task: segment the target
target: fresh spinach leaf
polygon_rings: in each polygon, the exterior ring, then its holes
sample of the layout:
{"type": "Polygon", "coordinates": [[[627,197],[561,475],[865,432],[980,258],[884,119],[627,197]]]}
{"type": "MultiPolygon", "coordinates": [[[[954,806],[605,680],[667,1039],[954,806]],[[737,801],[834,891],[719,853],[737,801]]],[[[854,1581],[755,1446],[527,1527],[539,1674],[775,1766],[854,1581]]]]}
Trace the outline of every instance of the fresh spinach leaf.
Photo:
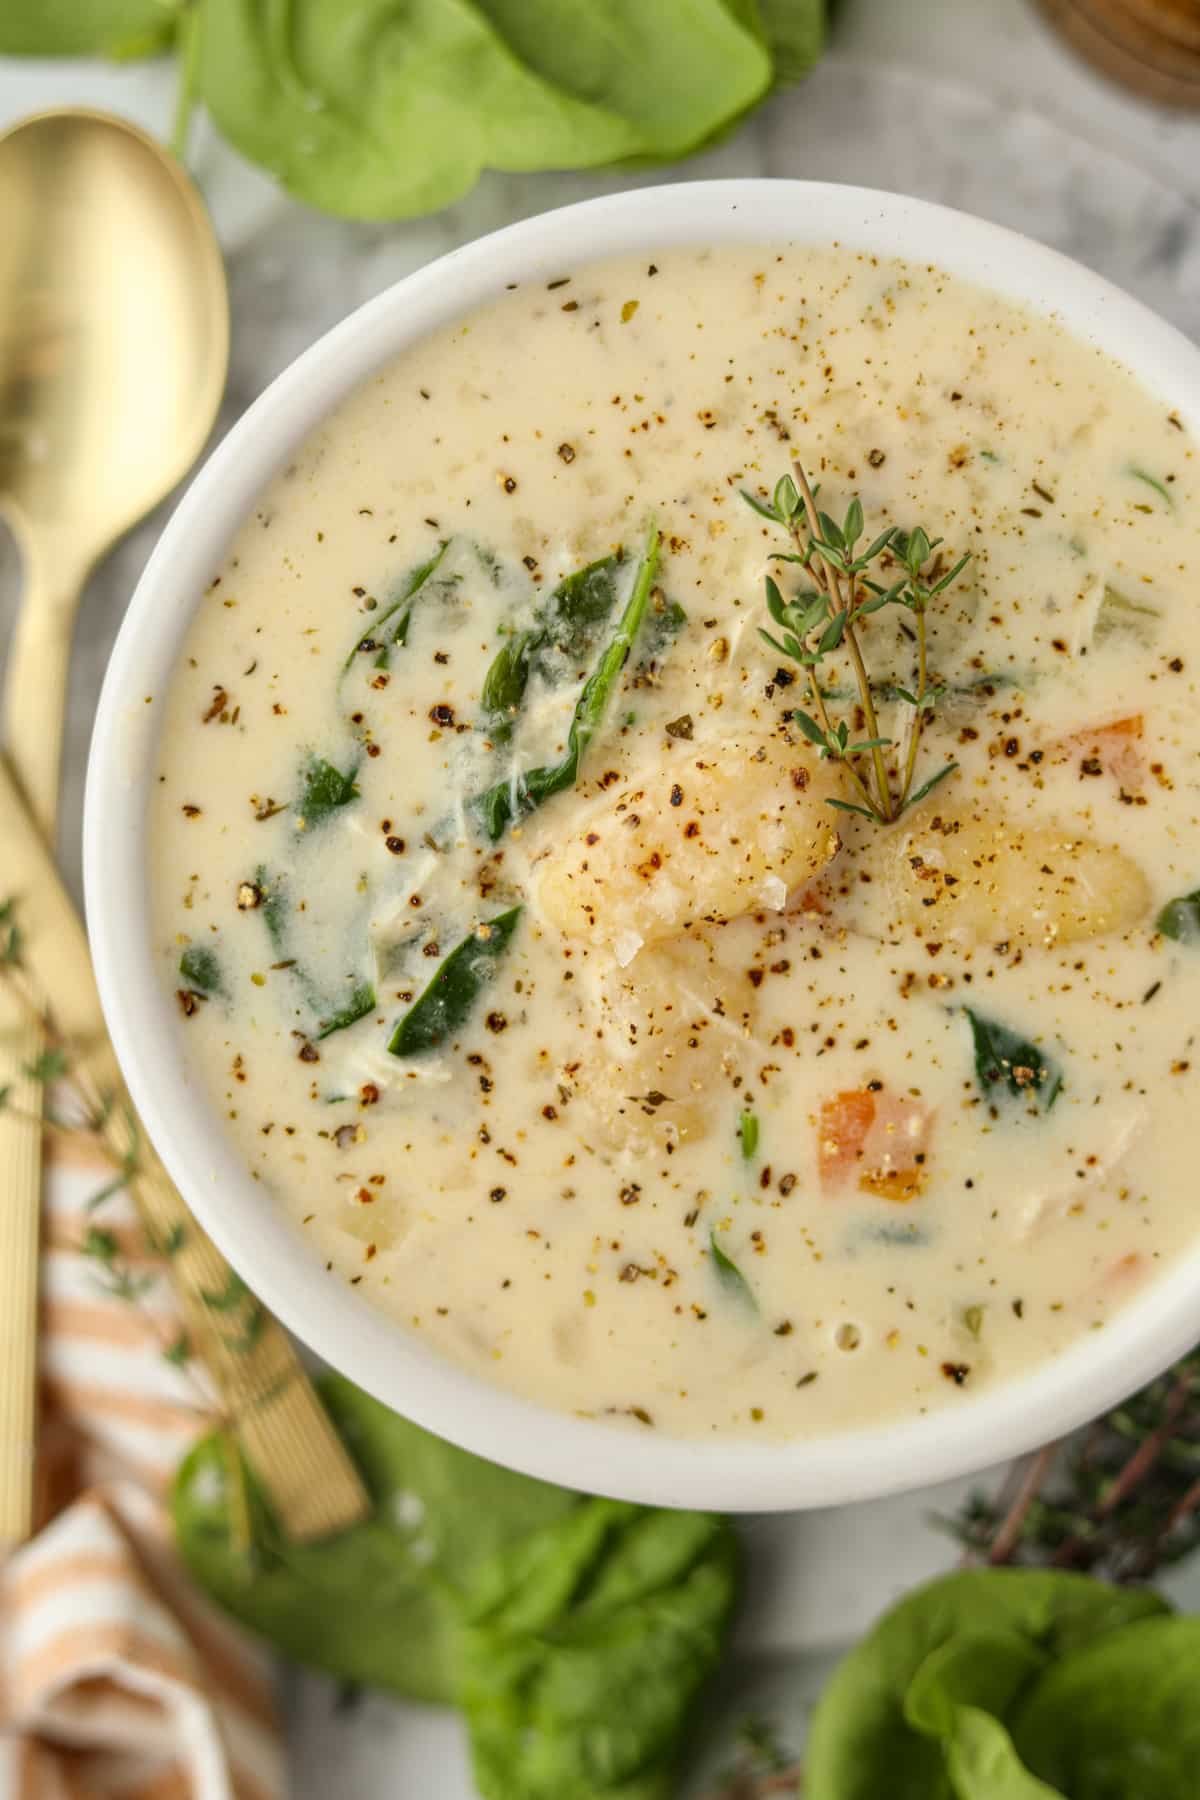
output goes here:
{"type": "Polygon", "coordinates": [[[798,80],[808,73],[823,52],[826,30],[826,0],[756,0],[766,40],[772,54],[776,81],[786,83],[798,80]]]}
{"type": "Polygon", "coordinates": [[[1060,1070],[1047,1054],[1007,1027],[969,1007],[964,1007],[973,1037],[976,1077],[981,1091],[992,1101],[1033,1101],[1040,1110],[1049,1112],[1062,1091],[1063,1081],[1060,1070]]]}
{"type": "Polygon", "coordinates": [[[506,953],[523,910],[519,906],[478,927],[447,956],[426,988],[394,1030],[387,1049],[396,1056],[420,1056],[439,1047],[467,1021],[484,989],[494,978],[499,962],[506,953]]]}
{"type": "Polygon", "coordinates": [[[946,1769],[956,1800],[1068,1800],[1066,1796],[1031,1774],[1024,1766],[1003,1723],[978,1707],[962,1706],[956,1709],[953,1727],[944,1742],[946,1769]]]}
{"type": "Polygon", "coordinates": [[[942,1744],[946,1775],[957,1800],[1061,1800],[1056,1791],[1046,1787],[1025,1771],[1001,1720],[1046,1665],[1048,1655],[1026,1636],[1011,1630],[993,1629],[989,1631],[962,1631],[934,1649],[916,1671],[904,1697],[904,1717],[910,1726],[942,1744]]]}
{"type": "Polygon", "coordinates": [[[564,578],[536,611],[530,626],[512,635],[493,660],[484,679],[480,702],[489,729],[498,742],[506,739],[523,702],[530,677],[535,671],[551,682],[560,675],[562,663],[572,664],[593,651],[601,627],[607,622],[616,604],[618,575],[623,559],[620,551],[596,561],[564,578]]]}
{"type": "MultiPolygon", "coordinates": [[[[941,1742],[913,1727],[904,1710],[914,1679],[932,1653],[958,1637],[1019,1636],[1041,1655],[1054,1661],[1139,1619],[1166,1613],[1165,1602],[1146,1589],[1118,1589],[1084,1576],[1051,1571],[998,1569],[957,1572],[918,1589],[892,1608],[840,1665],[824,1691],[814,1714],[805,1757],[809,1789],[823,1800],[934,1800],[960,1800],[951,1784],[941,1742]]],[[[983,1692],[983,1673],[976,1667],[974,1693],[983,1692]]]]}
{"type": "Polygon", "coordinates": [[[237,1493],[228,1444],[216,1433],[195,1447],[175,1477],[170,1506],[179,1550],[193,1577],[226,1611],[291,1657],[351,1681],[426,1700],[460,1703],[467,1713],[478,1784],[486,1800],[668,1800],[692,1704],[721,1654],[737,1588],[736,1542],[729,1525],[718,1518],[591,1499],[492,1466],[409,1424],[337,1375],[318,1378],[320,1394],[375,1503],[369,1520],[319,1544],[287,1542],[250,1471],[240,1470],[237,1493]],[[238,1541],[243,1501],[249,1515],[250,1545],[238,1541]]]}
{"type": "Polygon", "coordinates": [[[413,612],[423,590],[442,562],[449,544],[446,539],[431,557],[411,571],[403,580],[399,593],[377,617],[373,619],[366,632],[361,635],[343,665],[343,671],[348,670],[359,654],[375,651],[373,666],[385,669],[389,666],[391,649],[405,646],[413,612]]]}
{"type": "Polygon", "coordinates": [[[207,946],[189,945],[180,956],[179,972],[192,988],[209,995],[222,995],[225,991],[219,959],[215,950],[207,946]]]}
{"type": "Polygon", "coordinates": [[[398,1417],[339,1376],[319,1378],[321,1397],[362,1474],[375,1508],[369,1520],[325,1542],[297,1546],[285,1539],[251,1473],[245,1472],[245,1496],[250,1510],[250,1547],[238,1543],[229,1446],[216,1434],[202,1440],[183,1462],[173,1485],[171,1508],[178,1547],[194,1578],[232,1615],[292,1658],[347,1679],[425,1700],[453,1702],[460,1683],[454,1584],[469,1580],[475,1568],[513,1542],[540,1533],[580,1506],[576,1495],[493,1466],[451,1446],[398,1417]]]}
{"type": "Polygon", "coordinates": [[[352,1025],[373,1011],[376,1004],[376,995],[371,983],[361,983],[355,987],[347,1001],[327,1015],[320,1018],[315,1036],[319,1039],[324,1039],[335,1033],[352,1025]]]}
{"type": "Polygon", "coordinates": [[[580,693],[568,732],[568,749],[559,763],[522,772],[493,786],[475,799],[474,808],[488,837],[495,842],[508,826],[533,811],[548,798],[574,785],[583,758],[600,725],[645,618],[658,561],[660,539],[657,530],[652,528],[636,573],[632,591],[613,635],[580,693]]]}
{"type": "Polygon", "coordinates": [[[1200,941],[1200,888],[1186,895],[1180,896],[1167,903],[1160,912],[1156,920],[1156,929],[1164,936],[1186,945],[1192,945],[1200,941]]]}
{"type": "Polygon", "coordinates": [[[156,55],[169,48],[175,36],[184,0],[5,0],[0,6],[0,55],[63,56],[101,55],[121,60],[156,55]]]}
{"type": "Polygon", "coordinates": [[[670,1800],[695,1696],[718,1662],[738,1582],[735,1542],[728,1524],[710,1515],[655,1510],[594,1498],[476,1568],[461,1592],[464,1606],[462,1702],[469,1726],[476,1783],[486,1800],[670,1800]]]}
{"type": "Polygon", "coordinates": [[[299,197],[334,214],[393,219],[436,210],[464,194],[486,167],[525,171],[674,158],[700,149],[729,131],[766,93],[773,80],[791,81],[808,70],[824,42],[826,0],[607,0],[599,8],[590,0],[189,0],[10,0],[0,7],[0,54],[136,56],[154,55],[195,34],[196,66],[183,74],[228,140],[299,197]]]}
{"type": "Polygon", "coordinates": [[[1081,1646],[1046,1671],[1018,1709],[1012,1723],[1012,1739],[1029,1769],[1075,1800],[1193,1800],[1200,1790],[1200,1618],[1172,1616],[1144,1619],[1081,1646]]]}
{"type": "Polygon", "coordinates": [[[715,1229],[710,1234],[710,1251],[717,1280],[725,1293],[753,1311],[758,1312],[757,1303],[752,1288],[734,1260],[729,1257],[719,1244],[715,1229]]]}
{"type": "Polygon", "coordinates": [[[324,759],[314,755],[306,763],[302,776],[302,791],[295,805],[295,829],[309,830],[325,822],[331,814],[359,797],[356,782],[357,769],[353,767],[344,774],[324,759]]]}
{"type": "Polygon", "coordinates": [[[763,44],[717,0],[609,0],[600,8],[590,0],[417,0],[203,0],[199,72],[201,92],[220,130],[244,155],[266,167],[296,196],[331,213],[367,218],[398,218],[435,210],[462,196],[486,167],[515,170],[584,167],[635,157],[673,157],[685,154],[766,93],[772,62],[763,44]]]}

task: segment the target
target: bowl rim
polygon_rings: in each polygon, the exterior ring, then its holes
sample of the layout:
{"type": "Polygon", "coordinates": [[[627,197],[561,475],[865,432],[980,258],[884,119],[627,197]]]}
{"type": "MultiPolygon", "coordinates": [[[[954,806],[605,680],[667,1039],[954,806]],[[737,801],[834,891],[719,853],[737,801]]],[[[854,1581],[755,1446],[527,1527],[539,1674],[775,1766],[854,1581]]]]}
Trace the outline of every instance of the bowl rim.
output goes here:
{"type": "Polygon", "coordinates": [[[108,665],[94,725],[85,796],[84,869],[88,922],[102,1004],[116,1053],[145,1128],[193,1214],[270,1310],[307,1345],[381,1401],[456,1445],[533,1476],[617,1498],[659,1504],[761,1512],[825,1506],[891,1495],[977,1470],[1046,1443],[1110,1407],[1193,1347],[1200,1325],[1200,1240],[1105,1326],[1034,1369],[926,1412],[807,1439],[761,1442],[742,1435],[683,1440],[635,1425],[579,1417],[527,1400],[453,1364],[325,1271],[306,1240],[245,1167],[184,1061],[177,1019],[151,949],[146,808],[163,694],[198,601],[258,494],[301,441],[352,389],[411,344],[500,294],[508,283],[548,279],[608,256],[734,244],[831,244],[888,257],[912,254],[1051,318],[1113,356],[1200,434],[1200,349],[1141,303],[1055,250],[968,214],[903,195],[826,183],[749,178],[651,187],[591,199],[518,222],[443,255],[360,307],[290,364],[237,421],[179,501],[133,594],[108,665]]]}

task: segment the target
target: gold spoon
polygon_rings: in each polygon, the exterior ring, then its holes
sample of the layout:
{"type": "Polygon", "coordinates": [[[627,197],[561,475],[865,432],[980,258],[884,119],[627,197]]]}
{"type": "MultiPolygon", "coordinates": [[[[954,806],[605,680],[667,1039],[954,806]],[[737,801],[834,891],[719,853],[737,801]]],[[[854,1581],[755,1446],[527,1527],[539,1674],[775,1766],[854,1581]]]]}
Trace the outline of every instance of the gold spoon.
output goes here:
{"type": "MultiPolygon", "coordinates": [[[[43,836],[53,843],[72,628],[84,582],[97,560],[172,489],[197,458],[212,428],[225,382],[228,357],[228,303],[222,258],[201,199],[179,163],[136,127],[88,109],[62,109],[33,116],[0,137],[0,507],[22,550],[26,588],[9,652],[3,700],[3,738],[12,769],[43,836]]],[[[39,1136],[27,1115],[40,1111],[40,1085],[23,1074],[42,1046],[0,993],[0,1086],[11,1081],[7,1110],[0,1113],[0,1549],[29,1529],[34,1405],[39,1136]]]]}

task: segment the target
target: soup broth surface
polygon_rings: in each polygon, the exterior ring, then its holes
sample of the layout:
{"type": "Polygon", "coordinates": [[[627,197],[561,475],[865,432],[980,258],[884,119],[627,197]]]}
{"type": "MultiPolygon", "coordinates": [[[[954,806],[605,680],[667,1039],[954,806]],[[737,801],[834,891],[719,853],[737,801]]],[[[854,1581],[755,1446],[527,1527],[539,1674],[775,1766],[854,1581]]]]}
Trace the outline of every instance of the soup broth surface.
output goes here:
{"type": "MultiPolygon", "coordinates": [[[[1106,1323],[1195,1238],[1200,1137],[1200,933],[1196,671],[1200,670],[1200,459],[1172,404],[1057,325],[938,271],[832,248],[761,247],[611,261],[513,290],[400,356],[325,421],[261,498],[200,605],[164,707],[151,828],[157,955],[179,1005],[180,1051],[242,1155],[330,1272],[459,1363],[550,1405],[683,1435],[803,1436],[945,1406],[1040,1363],[1106,1323]],[[891,824],[864,817],[847,768],[820,756],[797,712],[873,736],[847,641],[828,648],[816,674],[767,641],[766,576],[786,603],[814,583],[786,529],[759,513],[795,459],[836,524],[861,500],[864,547],[888,526],[928,532],[927,587],[971,557],[926,609],[923,689],[918,612],[892,601],[856,624],[890,791],[900,789],[917,716],[924,718],[910,791],[956,765],[891,824]]],[[[904,573],[888,548],[865,573],[886,588],[904,573]]],[[[852,764],[870,787],[872,751],[852,764]]]]}

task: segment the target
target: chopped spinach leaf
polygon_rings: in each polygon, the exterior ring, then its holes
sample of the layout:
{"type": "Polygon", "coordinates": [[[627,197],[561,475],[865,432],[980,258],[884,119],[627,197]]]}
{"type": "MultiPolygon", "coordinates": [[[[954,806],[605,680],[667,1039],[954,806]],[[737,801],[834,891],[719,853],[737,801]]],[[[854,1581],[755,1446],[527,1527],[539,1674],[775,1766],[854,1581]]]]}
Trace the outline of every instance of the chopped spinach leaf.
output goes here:
{"type": "Polygon", "coordinates": [[[710,1232],[710,1249],[717,1280],[726,1293],[754,1312],[759,1311],[752,1288],[738,1266],[719,1245],[715,1229],[710,1232]]]}
{"type": "Polygon", "coordinates": [[[1156,920],[1156,928],[1164,936],[1186,945],[1191,945],[1200,942],[1200,888],[1188,894],[1173,899],[1162,908],[1156,920]]]}
{"type": "Polygon", "coordinates": [[[507,827],[538,808],[546,799],[574,785],[583,758],[604,717],[608,705],[645,618],[658,561],[660,539],[658,531],[651,528],[629,598],[616,629],[579,696],[568,733],[568,751],[558,763],[521,772],[478,795],[473,805],[488,838],[495,842],[507,827]]]}
{"type": "Polygon", "coordinates": [[[929,1231],[914,1221],[894,1221],[886,1220],[872,1223],[864,1228],[860,1235],[864,1241],[884,1244],[890,1247],[912,1248],[924,1246],[930,1242],[929,1231]]]}
{"type": "Polygon", "coordinates": [[[969,1021],[973,1038],[976,1075],[980,1088],[990,1100],[1032,1100],[1041,1111],[1049,1111],[1062,1091],[1063,1081],[1058,1067],[1045,1053],[1007,1027],[968,1007],[963,1009],[969,1021]]]}
{"type": "Polygon", "coordinates": [[[666,651],[679,635],[688,622],[688,613],[678,602],[664,602],[651,609],[642,632],[639,667],[644,668],[661,661],[666,651]]]}
{"type": "Polygon", "coordinates": [[[496,741],[504,741],[511,735],[514,719],[522,704],[530,675],[531,646],[537,634],[533,629],[514,634],[502,647],[488,668],[481,691],[481,704],[487,727],[496,741]]]}
{"type": "Polygon", "coordinates": [[[1155,627],[1161,616],[1158,608],[1133,601],[1111,587],[1106,586],[1096,618],[1093,634],[1093,642],[1098,645],[1115,638],[1133,639],[1143,644],[1150,644],[1155,634],[1155,627]]]}
{"type": "Polygon", "coordinates": [[[205,946],[191,945],[184,950],[180,958],[179,967],[180,974],[193,988],[210,995],[219,995],[225,992],[219,960],[215,951],[205,946]]]}
{"type": "Polygon", "coordinates": [[[1158,494],[1169,510],[1174,511],[1174,500],[1168,489],[1161,481],[1139,466],[1131,464],[1127,469],[1126,473],[1158,494]]]}
{"type": "Polygon", "coordinates": [[[753,1159],[757,1151],[760,1137],[760,1123],[755,1113],[746,1110],[740,1116],[738,1129],[742,1156],[744,1160],[749,1161],[753,1159]]]}
{"type": "Polygon", "coordinates": [[[321,992],[318,984],[299,959],[291,953],[289,938],[290,908],[285,877],[272,874],[261,864],[255,872],[254,884],[264,898],[256,909],[263,922],[277,963],[286,969],[299,987],[316,1018],[313,1036],[323,1038],[349,1026],[370,1012],[375,1004],[375,994],[370,982],[357,982],[347,999],[339,1005],[333,1003],[321,992]]]}
{"type": "Polygon", "coordinates": [[[357,768],[353,767],[343,774],[323,758],[311,756],[303,772],[303,788],[296,806],[296,830],[310,829],[325,822],[330,815],[359,796],[356,781],[357,768]]]}
{"type": "Polygon", "coordinates": [[[286,934],[289,911],[283,876],[272,876],[263,864],[255,870],[254,885],[263,896],[259,910],[272,948],[278,959],[286,957],[286,934]]]}
{"type": "Polygon", "coordinates": [[[467,1021],[485,987],[491,982],[516,930],[522,910],[519,906],[478,927],[448,955],[423,993],[395,1027],[387,1048],[395,1056],[417,1056],[438,1048],[467,1021]]]}
{"type": "Polygon", "coordinates": [[[375,990],[370,983],[363,983],[355,987],[345,1004],[327,1016],[321,1018],[316,1035],[318,1039],[323,1039],[352,1025],[373,1011],[376,1004],[375,990]]]}
{"type": "Polygon", "coordinates": [[[373,667],[388,668],[391,648],[405,646],[413,611],[421,592],[442,561],[448,547],[448,540],[442,542],[433,556],[415,568],[405,577],[398,595],[371,623],[366,632],[362,634],[344,663],[343,670],[348,669],[359,653],[377,651],[373,667]]]}
{"type": "Polygon", "coordinates": [[[537,610],[529,627],[513,634],[498,653],[486,674],[480,698],[488,729],[499,742],[510,736],[533,672],[551,682],[561,678],[561,664],[574,664],[593,651],[601,627],[608,622],[616,602],[618,576],[624,554],[617,552],[592,563],[562,580],[537,610]]]}

